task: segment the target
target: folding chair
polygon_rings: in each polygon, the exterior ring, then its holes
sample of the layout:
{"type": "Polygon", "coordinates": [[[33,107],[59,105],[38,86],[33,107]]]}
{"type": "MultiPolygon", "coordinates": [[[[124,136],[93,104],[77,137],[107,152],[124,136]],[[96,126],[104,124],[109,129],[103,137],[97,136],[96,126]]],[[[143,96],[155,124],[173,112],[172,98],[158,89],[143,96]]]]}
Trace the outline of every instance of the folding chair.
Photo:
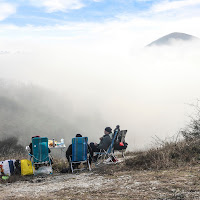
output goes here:
{"type": "Polygon", "coordinates": [[[114,132],[111,144],[110,145],[107,150],[101,149],[100,152],[94,152],[97,156],[97,160],[96,165],[98,165],[104,162],[105,163],[118,163],[115,161],[117,161],[116,157],[114,155],[114,143],[119,132],[120,130],[118,125],[115,130],[114,131],[114,132]]]}
{"type": "Polygon", "coordinates": [[[82,163],[85,163],[89,170],[90,171],[91,171],[91,167],[89,162],[88,149],[88,137],[75,137],[77,138],[72,138],[72,157],[70,157],[70,165],[72,173],[76,170],[82,170],[87,168],[78,169],[74,169],[74,165],[82,163]]]}
{"type": "Polygon", "coordinates": [[[115,140],[114,147],[114,151],[121,151],[122,153],[122,157],[124,157],[124,152],[125,152],[128,145],[125,141],[125,137],[127,132],[127,130],[120,130],[117,135],[115,140]]]}
{"type": "Polygon", "coordinates": [[[37,168],[40,165],[46,165],[51,167],[51,161],[49,153],[48,144],[48,138],[46,137],[34,137],[36,138],[32,138],[32,149],[33,155],[29,154],[31,157],[31,161],[33,166],[37,168]]]}

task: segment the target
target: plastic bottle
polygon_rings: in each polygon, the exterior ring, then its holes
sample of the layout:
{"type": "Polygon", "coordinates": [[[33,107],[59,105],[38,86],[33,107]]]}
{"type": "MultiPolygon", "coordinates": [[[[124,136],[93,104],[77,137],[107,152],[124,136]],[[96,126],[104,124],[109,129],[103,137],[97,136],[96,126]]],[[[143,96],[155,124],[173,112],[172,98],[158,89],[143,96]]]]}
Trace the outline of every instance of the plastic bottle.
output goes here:
{"type": "Polygon", "coordinates": [[[61,142],[61,146],[64,146],[64,139],[62,137],[61,142]]]}
{"type": "Polygon", "coordinates": [[[53,147],[55,147],[55,139],[53,137],[53,147]]]}

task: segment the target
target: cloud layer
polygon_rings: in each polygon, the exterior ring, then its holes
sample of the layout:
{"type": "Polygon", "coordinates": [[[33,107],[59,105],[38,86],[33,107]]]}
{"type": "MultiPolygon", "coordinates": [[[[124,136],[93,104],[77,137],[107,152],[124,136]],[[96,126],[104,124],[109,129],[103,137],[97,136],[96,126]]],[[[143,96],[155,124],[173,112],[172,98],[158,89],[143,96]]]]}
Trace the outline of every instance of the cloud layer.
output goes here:
{"type": "Polygon", "coordinates": [[[184,7],[193,6],[200,5],[200,0],[188,0],[172,1],[165,0],[153,5],[152,7],[152,11],[155,12],[160,12],[173,10],[177,9],[176,10],[180,9],[184,7]]]}
{"type": "Polygon", "coordinates": [[[79,9],[83,7],[84,7],[84,5],[81,0],[50,0],[42,0],[44,1],[36,0],[30,0],[33,6],[41,7],[45,8],[46,12],[50,13],[55,12],[61,11],[62,12],[67,12],[68,10],[79,9]]]}
{"type": "Polygon", "coordinates": [[[0,2],[0,21],[4,20],[5,19],[11,15],[15,13],[16,13],[16,8],[17,8],[15,4],[8,3],[1,1],[0,2]]]}
{"type": "Polygon", "coordinates": [[[99,40],[89,40],[76,43],[75,41],[69,40],[54,41],[48,40],[44,41],[32,41],[26,40],[26,45],[22,46],[20,52],[15,51],[22,41],[15,42],[15,48],[13,41],[9,46],[8,42],[4,42],[3,47],[12,50],[9,54],[0,55],[0,60],[1,64],[0,69],[2,78],[19,80],[25,82],[37,84],[57,91],[66,98],[73,108],[73,114],[86,115],[85,119],[88,123],[77,124],[78,129],[88,135],[90,140],[98,140],[102,133],[99,127],[110,126],[113,128],[119,123],[122,129],[128,129],[127,140],[128,140],[130,149],[139,149],[147,146],[151,141],[153,136],[157,135],[162,138],[174,135],[179,129],[184,127],[187,120],[187,116],[190,112],[187,103],[193,103],[200,95],[200,93],[198,89],[200,85],[199,80],[199,46],[196,42],[192,43],[183,43],[179,41],[171,46],[162,48],[134,49],[127,49],[127,46],[123,46],[119,43],[109,42],[102,38],[99,40]],[[100,125],[97,118],[100,117],[105,123],[100,125]],[[91,133],[91,126],[94,133],[91,133]],[[95,122],[91,118],[96,118],[95,122]]]}

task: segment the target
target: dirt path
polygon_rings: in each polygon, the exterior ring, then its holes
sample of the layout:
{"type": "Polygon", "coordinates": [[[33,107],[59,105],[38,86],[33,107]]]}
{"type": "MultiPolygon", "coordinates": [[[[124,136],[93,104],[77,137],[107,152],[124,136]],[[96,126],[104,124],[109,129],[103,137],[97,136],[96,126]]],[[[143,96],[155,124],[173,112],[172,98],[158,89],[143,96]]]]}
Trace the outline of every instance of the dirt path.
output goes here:
{"type": "Polygon", "coordinates": [[[156,171],[140,171],[124,170],[122,164],[112,166],[114,165],[109,165],[95,169],[91,172],[85,172],[74,174],[56,174],[43,177],[38,177],[25,181],[19,181],[14,183],[0,184],[0,199],[6,200],[13,199],[75,199],[116,199],[116,200],[120,199],[124,200],[129,199],[138,200],[147,199],[168,200],[172,199],[187,200],[200,200],[200,166],[186,168],[166,170],[156,171]]]}

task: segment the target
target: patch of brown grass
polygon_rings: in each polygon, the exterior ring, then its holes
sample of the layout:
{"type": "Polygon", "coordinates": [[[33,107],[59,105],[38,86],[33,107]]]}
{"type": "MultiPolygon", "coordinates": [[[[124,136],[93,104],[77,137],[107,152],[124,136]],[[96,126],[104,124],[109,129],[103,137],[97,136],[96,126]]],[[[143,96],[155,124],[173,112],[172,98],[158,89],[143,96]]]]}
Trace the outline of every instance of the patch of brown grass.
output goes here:
{"type": "Polygon", "coordinates": [[[137,152],[134,157],[125,160],[126,165],[132,169],[144,170],[155,169],[157,170],[170,168],[177,167],[185,165],[194,165],[199,162],[200,158],[200,140],[195,140],[197,141],[192,141],[188,142],[184,141],[180,141],[176,143],[174,142],[168,142],[164,143],[161,147],[157,148],[152,148],[146,151],[141,152],[137,152]]]}
{"type": "Polygon", "coordinates": [[[54,171],[55,172],[59,172],[63,169],[70,167],[69,166],[68,162],[62,159],[55,159],[54,158],[52,167],[54,171]]]}

